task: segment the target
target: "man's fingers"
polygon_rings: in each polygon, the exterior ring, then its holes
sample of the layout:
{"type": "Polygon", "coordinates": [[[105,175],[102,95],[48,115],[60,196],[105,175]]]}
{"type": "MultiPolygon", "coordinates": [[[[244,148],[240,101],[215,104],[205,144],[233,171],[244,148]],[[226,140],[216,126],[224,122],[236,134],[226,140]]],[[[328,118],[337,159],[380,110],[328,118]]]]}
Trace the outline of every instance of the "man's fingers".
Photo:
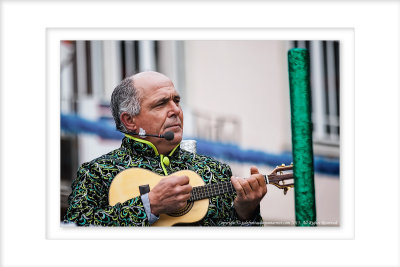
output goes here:
{"type": "Polygon", "coordinates": [[[262,175],[255,175],[254,177],[258,183],[260,187],[262,187],[266,186],[266,184],[265,177],[262,175]]]}
{"type": "MultiPolygon", "coordinates": [[[[259,174],[259,173],[258,169],[254,166],[253,165],[250,169],[250,171],[251,175],[255,175],[253,176],[257,181],[259,186],[261,187],[263,194],[266,194],[267,190],[266,186],[266,182],[264,176],[265,175],[259,174]]],[[[256,188],[254,187],[252,186],[252,188],[256,188]]]]}
{"type": "Polygon", "coordinates": [[[179,176],[175,177],[177,178],[177,183],[180,185],[184,185],[189,184],[189,177],[187,176],[179,176]]]}
{"type": "Polygon", "coordinates": [[[189,184],[181,186],[182,193],[189,194],[192,190],[192,186],[189,184]]]}
{"type": "Polygon", "coordinates": [[[238,196],[243,198],[246,195],[244,190],[241,185],[238,178],[232,176],[231,179],[232,184],[236,191],[238,196]]]}
{"type": "Polygon", "coordinates": [[[184,202],[188,200],[190,197],[191,196],[189,192],[188,194],[183,194],[178,197],[179,202],[180,201],[184,201],[184,202]]]}
{"type": "Polygon", "coordinates": [[[251,177],[247,180],[252,190],[255,191],[259,189],[260,185],[258,179],[254,177],[251,177]]]}
{"type": "Polygon", "coordinates": [[[189,184],[189,177],[187,176],[169,176],[171,177],[167,177],[161,180],[160,183],[162,182],[163,183],[169,184],[173,186],[178,185],[184,185],[189,184]]]}
{"type": "Polygon", "coordinates": [[[161,179],[160,183],[172,185],[172,186],[179,185],[184,185],[189,184],[189,177],[187,176],[172,176],[161,179]]]}
{"type": "Polygon", "coordinates": [[[249,183],[246,179],[240,178],[238,180],[240,184],[244,191],[245,195],[247,195],[251,193],[252,191],[252,189],[249,183]]]}
{"type": "Polygon", "coordinates": [[[176,195],[176,196],[185,194],[189,194],[192,190],[192,186],[188,184],[189,185],[184,185],[182,186],[178,185],[172,188],[174,190],[170,191],[172,192],[172,195],[176,195]]]}
{"type": "Polygon", "coordinates": [[[257,174],[259,174],[258,168],[254,166],[251,166],[250,171],[250,175],[257,174]]]}

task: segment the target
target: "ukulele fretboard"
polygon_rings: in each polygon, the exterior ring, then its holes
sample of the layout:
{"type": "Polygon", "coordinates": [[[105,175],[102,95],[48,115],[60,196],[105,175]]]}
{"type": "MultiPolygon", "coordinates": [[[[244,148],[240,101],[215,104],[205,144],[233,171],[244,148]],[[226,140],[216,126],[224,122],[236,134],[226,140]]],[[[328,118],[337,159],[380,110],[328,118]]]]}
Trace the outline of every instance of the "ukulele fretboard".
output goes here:
{"type": "MultiPolygon", "coordinates": [[[[188,201],[190,202],[212,197],[215,196],[221,195],[227,193],[231,193],[235,192],[235,190],[231,182],[227,181],[228,182],[222,182],[214,184],[210,184],[202,186],[193,187],[192,189],[191,196],[188,201]]],[[[266,175],[264,175],[265,181],[266,179],[267,185],[269,182],[266,175]]]]}
{"type": "Polygon", "coordinates": [[[191,196],[188,201],[194,201],[211,197],[224,194],[226,193],[230,193],[234,192],[234,190],[233,185],[229,182],[221,182],[221,183],[205,185],[206,186],[201,186],[195,187],[192,189],[191,196]]]}

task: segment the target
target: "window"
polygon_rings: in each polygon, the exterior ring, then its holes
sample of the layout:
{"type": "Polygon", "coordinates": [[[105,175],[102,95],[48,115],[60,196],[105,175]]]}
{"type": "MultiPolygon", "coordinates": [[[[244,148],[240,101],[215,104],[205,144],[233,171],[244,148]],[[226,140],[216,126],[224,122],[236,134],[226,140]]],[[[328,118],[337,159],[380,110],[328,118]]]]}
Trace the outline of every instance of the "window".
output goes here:
{"type": "Polygon", "coordinates": [[[340,67],[339,41],[292,41],[290,45],[293,47],[307,48],[310,53],[310,81],[311,91],[312,113],[313,137],[314,145],[316,150],[324,149],[334,151],[338,157],[340,138],[340,67]]]}

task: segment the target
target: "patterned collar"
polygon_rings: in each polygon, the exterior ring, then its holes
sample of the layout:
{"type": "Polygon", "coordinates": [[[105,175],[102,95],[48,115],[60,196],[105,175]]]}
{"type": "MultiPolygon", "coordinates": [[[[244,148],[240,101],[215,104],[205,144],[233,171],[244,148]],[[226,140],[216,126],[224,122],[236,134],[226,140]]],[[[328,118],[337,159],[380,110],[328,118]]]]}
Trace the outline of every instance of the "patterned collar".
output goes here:
{"type": "MultiPolygon", "coordinates": [[[[150,142],[149,141],[133,137],[129,135],[125,134],[125,136],[122,141],[122,147],[123,147],[127,150],[129,154],[143,155],[144,156],[155,157],[159,156],[159,153],[156,147],[150,142]]],[[[178,155],[179,148],[180,144],[179,144],[167,155],[173,157],[178,155]]]]}

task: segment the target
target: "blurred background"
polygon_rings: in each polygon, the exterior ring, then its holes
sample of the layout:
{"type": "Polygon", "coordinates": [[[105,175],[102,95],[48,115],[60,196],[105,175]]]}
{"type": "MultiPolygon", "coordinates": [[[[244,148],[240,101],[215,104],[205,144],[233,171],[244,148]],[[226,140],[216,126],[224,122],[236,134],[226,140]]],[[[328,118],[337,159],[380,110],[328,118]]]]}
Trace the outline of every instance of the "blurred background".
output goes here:
{"type": "MultiPolygon", "coordinates": [[[[62,41],[60,45],[61,139],[61,220],[65,213],[72,183],[79,165],[119,147],[123,135],[116,130],[109,106],[112,91],[122,79],[138,72],[150,70],[161,72],[171,79],[182,98],[181,102],[184,114],[184,140],[197,140],[197,153],[212,156],[231,165],[234,176],[249,177],[249,167],[255,164],[263,174],[268,174],[278,165],[291,163],[291,131],[287,52],[291,47],[309,48],[310,54],[313,135],[317,221],[320,226],[338,226],[340,222],[340,187],[339,168],[340,146],[340,61],[340,45],[338,41],[309,41],[305,40],[281,41],[260,40],[196,41],[149,40],[131,41],[110,40],[97,41],[62,41]]],[[[292,188],[285,196],[281,190],[271,185],[261,204],[261,213],[266,224],[273,226],[293,226],[295,220],[294,193],[292,188]]]]}

